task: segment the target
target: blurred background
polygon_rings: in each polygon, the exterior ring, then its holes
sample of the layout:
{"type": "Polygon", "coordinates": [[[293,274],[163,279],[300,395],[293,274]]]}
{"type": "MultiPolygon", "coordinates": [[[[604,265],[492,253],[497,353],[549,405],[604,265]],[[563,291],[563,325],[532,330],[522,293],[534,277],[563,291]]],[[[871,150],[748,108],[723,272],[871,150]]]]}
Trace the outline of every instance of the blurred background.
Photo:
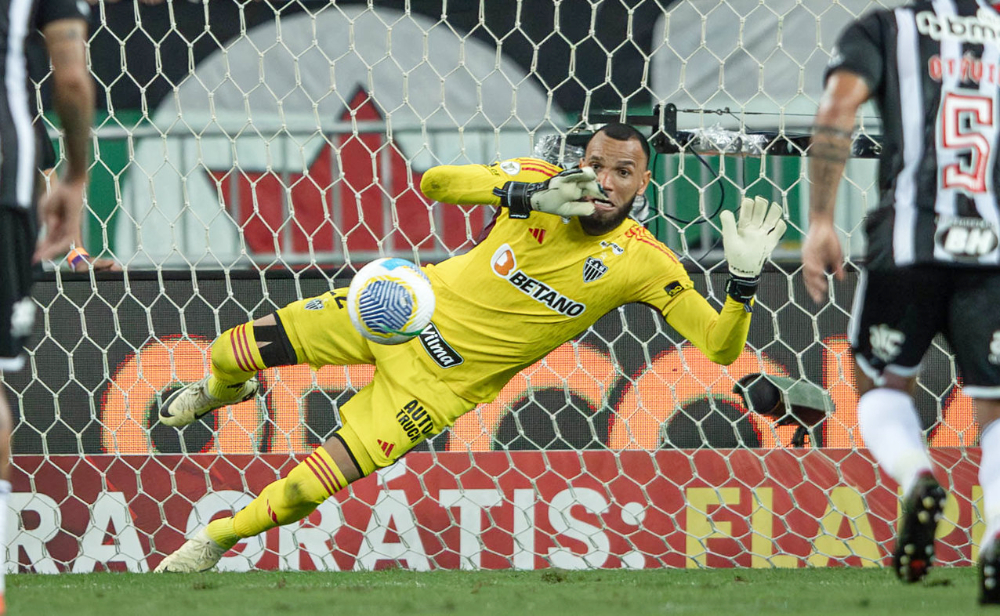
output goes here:
{"type": "MultiPolygon", "coordinates": [[[[807,134],[835,39],[846,23],[870,9],[898,5],[898,1],[752,0],[503,1],[459,4],[425,0],[367,2],[298,0],[285,2],[104,2],[92,6],[90,58],[103,112],[98,123],[86,242],[92,253],[102,249],[129,268],[243,268],[337,266],[391,253],[433,262],[467,248],[489,213],[431,207],[415,189],[424,170],[439,163],[481,163],[530,154],[544,136],[592,128],[594,115],[649,115],[657,105],[675,104],[679,129],[807,134]]],[[[793,257],[802,236],[808,190],[801,151],[774,157],[660,156],[655,161],[649,226],[673,247],[696,257],[715,246],[717,218],[704,225],[687,223],[735,204],[740,193],[765,194],[785,205],[792,225],[778,256],[793,257]]],[[[874,161],[852,161],[839,212],[845,242],[856,255],[863,249],[858,225],[873,196],[874,161]]],[[[878,135],[877,118],[867,109],[858,130],[878,135]]],[[[41,112],[47,109],[47,79],[38,78],[41,112]]]]}

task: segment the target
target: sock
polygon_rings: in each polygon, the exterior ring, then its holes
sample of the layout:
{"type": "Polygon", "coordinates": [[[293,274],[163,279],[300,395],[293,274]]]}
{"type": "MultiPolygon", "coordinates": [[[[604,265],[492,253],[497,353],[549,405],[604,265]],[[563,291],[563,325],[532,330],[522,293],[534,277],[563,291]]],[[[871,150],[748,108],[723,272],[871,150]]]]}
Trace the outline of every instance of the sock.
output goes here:
{"type": "Polygon", "coordinates": [[[979,473],[979,481],[983,491],[983,505],[981,514],[986,525],[986,533],[983,537],[984,544],[1000,533],[1000,421],[995,420],[983,427],[980,439],[980,444],[982,451],[979,473]]]}
{"type": "Polygon", "coordinates": [[[921,473],[931,472],[932,464],[925,445],[917,411],[912,398],[906,392],[885,388],[878,388],[868,392],[861,397],[858,404],[858,421],[865,444],[881,468],[902,487],[904,495],[909,493],[921,473]]]}
{"type": "Polygon", "coordinates": [[[8,507],[9,495],[12,489],[11,482],[4,480],[0,480],[0,553],[5,556],[4,561],[0,566],[0,614],[4,613],[5,605],[4,597],[5,593],[5,580],[7,543],[6,530],[6,525],[8,513],[8,507]]]}
{"type": "Polygon", "coordinates": [[[255,500],[232,517],[232,535],[228,534],[230,526],[222,521],[211,522],[208,529],[209,535],[224,547],[231,547],[235,541],[228,545],[222,541],[231,541],[233,537],[244,538],[257,535],[277,526],[287,524],[304,518],[329,497],[347,486],[347,481],[330,456],[324,449],[318,448],[297,466],[284,478],[268,485],[255,500]],[[213,532],[218,534],[218,540],[213,532]]]}
{"type": "Polygon", "coordinates": [[[241,538],[235,531],[234,522],[234,518],[230,516],[211,521],[206,527],[206,531],[209,537],[219,545],[228,550],[237,544],[241,538]]]}
{"type": "Polygon", "coordinates": [[[208,393],[217,399],[232,399],[232,386],[244,383],[265,367],[256,342],[252,323],[245,323],[225,331],[211,346],[211,375],[207,384],[208,393]]]}

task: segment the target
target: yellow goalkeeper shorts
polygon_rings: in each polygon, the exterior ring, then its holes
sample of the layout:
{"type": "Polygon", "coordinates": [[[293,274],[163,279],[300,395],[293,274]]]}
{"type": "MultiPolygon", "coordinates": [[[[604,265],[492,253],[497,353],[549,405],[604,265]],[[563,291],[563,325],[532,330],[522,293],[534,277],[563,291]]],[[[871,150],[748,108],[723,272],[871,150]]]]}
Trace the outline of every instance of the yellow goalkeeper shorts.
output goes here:
{"type": "MultiPolygon", "coordinates": [[[[278,310],[278,315],[300,362],[307,363],[315,369],[328,365],[374,364],[376,368],[372,382],[339,408],[343,426],[341,435],[360,465],[364,465],[363,456],[357,455],[356,448],[362,445],[376,468],[389,466],[419,442],[451,426],[463,414],[477,405],[457,395],[421,362],[418,354],[424,352],[417,339],[398,345],[381,345],[365,339],[351,323],[346,305],[347,288],[332,291],[317,297],[298,301],[278,310]]],[[[366,475],[375,469],[361,468],[366,475]]]]}

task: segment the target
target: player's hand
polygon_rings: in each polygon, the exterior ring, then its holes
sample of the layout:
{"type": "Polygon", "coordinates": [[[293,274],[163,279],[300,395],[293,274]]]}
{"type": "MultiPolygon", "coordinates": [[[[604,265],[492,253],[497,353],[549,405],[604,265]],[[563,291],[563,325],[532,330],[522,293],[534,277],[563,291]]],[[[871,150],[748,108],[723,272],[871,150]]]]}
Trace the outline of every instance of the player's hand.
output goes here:
{"type": "Polygon", "coordinates": [[[770,203],[763,196],[755,199],[744,198],[741,203],[739,221],[736,221],[731,211],[723,211],[720,217],[724,246],[724,251],[730,273],[726,286],[726,292],[728,296],[744,305],[747,312],[751,311],[752,301],[758,287],[763,264],[773,251],[786,229],[786,224],[782,218],[782,208],[776,203],[770,203]]]}
{"type": "Polygon", "coordinates": [[[75,239],[80,236],[83,204],[83,195],[86,185],[84,180],[65,182],[54,180],[47,195],[42,196],[39,206],[40,218],[46,229],[44,237],[39,240],[34,257],[34,261],[50,260],[69,251],[75,239]]]}
{"type": "Polygon", "coordinates": [[[98,272],[116,272],[123,271],[121,265],[113,259],[100,258],[96,259],[90,259],[89,255],[85,258],[79,258],[75,260],[70,260],[71,269],[76,272],[87,272],[91,270],[98,272]]]}
{"type": "Polygon", "coordinates": [[[566,170],[543,182],[531,183],[509,181],[501,188],[494,189],[493,193],[501,198],[501,206],[507,207],[511,218],[527,218],[532,210],[563,216],[588,216],[596,210],[594,204],[585,198],[607,199],[606,195],[597,180],[596,174],[593,169],[586,167],[566,170]]]}
{"type": "Polygon", "coordinates": [[[582,200],[586,197],[601,199],[608,198],[597,181],[596,172],[590,167],[577,168],[566,170],[544,182],[539,190],[531,195],[531,205],[535,210],[563,216],[584,216],[592,214],[595,209],[593,202],[582,200]]]}
{"type": "Polygon", "coordinates": [[[805,285],[808,292],[814,302],[821,303],[827,295],[828,289],[827,273],[831,271],[836,279],[841,280],[845,277],[843,266],[844,258],[840,242],[832,222],[822,221],[816,221],[811,223],[802,251],[803,271],[805,285]]]}
{"type": "Polygon", "coordinates": [[[766,260],[771,254],[786,230],[787,225],[782,218],[782,207],[776,203],[769,203],[765,197],[756,197],[756,199],[744,198],[741,203],[739,221],[736,221],[732,212],[727,210],[720,215],[725,255],[731,275],[740,278],[755,278],[759,275],[766,260]]]}

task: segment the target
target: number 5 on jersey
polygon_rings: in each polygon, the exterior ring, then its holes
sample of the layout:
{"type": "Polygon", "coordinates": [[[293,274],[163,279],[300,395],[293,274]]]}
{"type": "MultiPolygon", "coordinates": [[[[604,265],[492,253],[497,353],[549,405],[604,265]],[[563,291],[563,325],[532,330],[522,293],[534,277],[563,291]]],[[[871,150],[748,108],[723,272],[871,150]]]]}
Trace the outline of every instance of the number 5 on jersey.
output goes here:
{"type": "Polygon", "coordinates": [[[954,160],[952,164],[942,164],[941,186],[974,194],[985,193],[992,180],[992,147],[996,137],[996,123],[994,117],[994,99],[990,96],[984,96],[975,91],[953,91],[944,93],[939,114],[940,122],[938,149],[939,160],[943,163],[954,160]]]}

